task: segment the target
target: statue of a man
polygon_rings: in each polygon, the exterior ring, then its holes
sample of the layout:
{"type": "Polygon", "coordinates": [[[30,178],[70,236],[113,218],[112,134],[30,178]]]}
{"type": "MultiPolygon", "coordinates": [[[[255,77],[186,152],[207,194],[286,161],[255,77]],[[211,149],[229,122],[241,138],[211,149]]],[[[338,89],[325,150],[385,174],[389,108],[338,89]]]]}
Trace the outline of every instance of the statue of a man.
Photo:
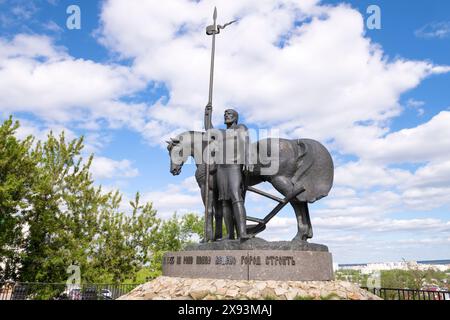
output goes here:
{"type": "MultiPolygon", "coordinates": [[[[237,236],[240,239],[247,239],[251,237],[247,234],[246,223],[246,212],[244,204],[244,186],[243,171],[248,165],[248,148],[249,142],[247,126],[238,123],[238,112],[232,109],[227,109],[224,113],[224,123],[228,129],[222,131],[220,145],[222,149],[221,151],[224,156],[221,162],[217,164],[216,178],[218,193],[218,199],[221,203],[223,216],[228,233],[223,239],[234,239],[234,229],[236,226],[237,236]]],[[[213,128],[211,120],[211,105],[206,105],[205,116],[205,128],[208,130],[213,128]]]]}

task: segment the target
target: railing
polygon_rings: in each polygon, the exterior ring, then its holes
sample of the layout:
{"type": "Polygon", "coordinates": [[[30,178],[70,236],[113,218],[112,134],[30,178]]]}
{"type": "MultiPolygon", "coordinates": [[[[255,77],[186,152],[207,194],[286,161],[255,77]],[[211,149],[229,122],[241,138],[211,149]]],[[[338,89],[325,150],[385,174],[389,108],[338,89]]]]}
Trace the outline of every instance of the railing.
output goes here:
{"type": "Polygon", "coordinates": [[[368,290],[370,292],[386,300],[450,300],[450,291],[440,291],[424,290],[406,289],[384,288],[371,288],[363,287],[362,289],[368,290]]]}
{"type": "Polygon", "coordinates": [[[0,300],[114,300],[123,295],[129,292],[140,284],[93,284],[71,285],[56,283],[26,283],[16,282],[14,283],[0,283],[0,300]]]}
{"type": "MultiPolygon", "coordinates": [[[[73,285],[49,283],[25,283],[18,282],[14,283],[0,283],[0,300],[114,300],[136,288],[140,284],[91,284],[73,285]]],[[[411,289],[379,288],[372,288],[362,287],[366,290],[386,300],[450,300],[450,291],[415,290],[411,289]]]]}

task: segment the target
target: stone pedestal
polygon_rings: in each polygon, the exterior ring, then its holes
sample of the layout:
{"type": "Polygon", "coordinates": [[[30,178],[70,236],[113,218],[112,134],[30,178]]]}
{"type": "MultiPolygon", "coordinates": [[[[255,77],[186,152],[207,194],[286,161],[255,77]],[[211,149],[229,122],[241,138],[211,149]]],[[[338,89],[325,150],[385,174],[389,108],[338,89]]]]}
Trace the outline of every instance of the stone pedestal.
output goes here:
{"type": "Polygon", "coordinates": [[[259,300],[337,300],[343,299],[350,300],[381,300],[380,298],[361,288],[356,284],[343,281],[285,281],[231,280],[215,279],[163,277],[159,277],[149,282],[139,286],[126,295],[119,298],[119,300],[240,300],[244,299],[259,300]]]}
{"type": "Polygon", "coordinates": [[[163,275],[173,277],[242,280],[266,280],[289,281],[324,281],[333,280],[332,257],[326,246],[308,243],[303,241],[293,242],[269,242],[256,238],[244,242],[236,241],[225,241],[188,246],[185,251],[165,253],[163,260],[163,275]]]}

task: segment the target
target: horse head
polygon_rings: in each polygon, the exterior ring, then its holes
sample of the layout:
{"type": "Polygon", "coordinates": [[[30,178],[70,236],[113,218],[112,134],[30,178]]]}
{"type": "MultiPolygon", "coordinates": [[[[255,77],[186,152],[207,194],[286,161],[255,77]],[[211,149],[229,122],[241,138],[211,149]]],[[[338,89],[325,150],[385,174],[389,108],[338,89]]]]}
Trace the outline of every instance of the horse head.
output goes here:
{"type": "Polygon", "coordinates": [[[167,149],[169,153],[170,161],[170,171],[172,175],[176,176],[180,174],[181,172],[182,167],[186,159],[183,155],[183,146],[182,146],[180,137],[175,137],[177,138],[170,138],[170,141],[166,141],[167,145],[168,143],[167,149]]]}
{"type": "Polygon", "coordinates": [[[170,172],[174,175],[179,175],[183,166],[186,162],[189,157],[192,157],[196,165],[202,164],[203,151],[205,147],[204,132],[192,131],[188,131],[181,134],[174,138],[171,138],[170,141],[166,141],[167,145],[167,150],[169,151],[170,161],[170,172]]]}

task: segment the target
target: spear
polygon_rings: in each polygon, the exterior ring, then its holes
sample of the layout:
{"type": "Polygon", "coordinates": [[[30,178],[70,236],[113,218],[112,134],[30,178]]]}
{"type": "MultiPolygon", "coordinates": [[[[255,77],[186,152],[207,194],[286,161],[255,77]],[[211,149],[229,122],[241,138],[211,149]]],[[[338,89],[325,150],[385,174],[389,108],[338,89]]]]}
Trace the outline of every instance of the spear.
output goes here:
{"type": "MultiPolygon", "coordinates": [[[[224,25],[217,25],[216,21],[217,19],[217,9],[215,6],[213,16],[213,25],[208,26],[206,29],[206,35],[212,35],[212,42],[211,59],[210,74],[209,91],[208,106],[210,106],[210,110],[205,110],[205,124],[211,119],[212,115],[213,84],[214,76],[215,48],[215,44],[216,34],[220,34],[220,29],[223,29],[227,26],[237,21],[234,20],[224,25]]],[[[207,153],[206,166],[205,189],[205,231],[204,229],[205,237],[205,242],[208,242],[207,227],[209,203],[209,193],[210,163],[210,155],[209,148],[210,138],[208,133],[209,127],[204,127],[207,132],[207,153]]]]}

